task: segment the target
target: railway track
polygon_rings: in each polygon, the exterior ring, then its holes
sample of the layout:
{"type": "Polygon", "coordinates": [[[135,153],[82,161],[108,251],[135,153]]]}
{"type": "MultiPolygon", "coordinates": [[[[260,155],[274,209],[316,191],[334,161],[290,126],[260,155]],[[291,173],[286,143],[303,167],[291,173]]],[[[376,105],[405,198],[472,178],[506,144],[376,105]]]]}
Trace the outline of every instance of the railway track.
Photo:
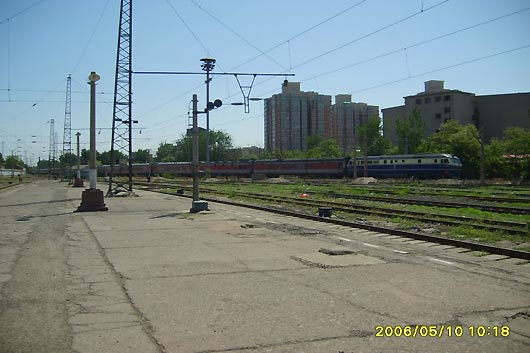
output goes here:
{"type": "MultiPolygon", "coordinates": [[[[448,187],[438,188],[428,187],[422,186],[417,189],[411,189],[411,187],[401,186],[391,187],[375,185],[365,185],[361,187],[352,185],[350,185],[349,189],[354,192],[358,192],[398,196],[405,196],[401,194],[404,193],[410,196],[423,196],[444,197],[448,197],[465,200],[473,200],[482,202],[501,203],[511,203],[526,204],[530,206],[530,193],[527,194],[523,193],[514,194],[504,193],[498,193],[497,196],[489,195],[465,194],[465,189],[448,189],[448,187]]],[[[331,187],[335,184],[330,183],[314,182],[310,182],[310,185],[327,187],[331,187]]],[[[266,183],[262,183],[262,185],[271,185],[266,183]]]]}
{"type": "MultiPolygon", "coordinates": [[[[209,188],[201,188],[201,192],[218,193],[216,194],[229,195],[250,196],[264,200],[297,203],[302,205],[325,206],[333,207],[335,210],[350,213],[373,215],[384,217],[399,217],[411,219],[419,219],[431,222],[455,226],[464,225],[472,226],[476,228],[494,231],[500,230],[512,234],[519,234],[526,235],[530,232],[528,223],[519,222],[496,220],[481,218],[458,216],[440,213],[403,210],[387,207],[369,206],[358,203],[346,202],[336,202],[320,200],[311,200],[289,197],[256,193],[240,192],[227,192],[209,188]]],[[[455,203],[443,201],[439,201],[408,199],[396,198],[367,197],[354,195],[348,195],[332,193],[321,193],[319,194],[340,199],[358,199],[366,201],[381,201],[394,204],[399,203],[425,205],[430,206],[459,208],[457,207],[473,208],[490,212],[522,214],[530,214],[530,211],[525,208],[520,208],[499,206],[477,205],[466,203],[455,203]]],[[[166,187],[175,187],[175,184],[157,184],[166,187]]],[[[179,188],[191,190],[191,187],[187,187],[179,186],[179,188]]],[[[144,183],[141,185],[153,185],[144,183]]]]}
{"type": "MultiPolygon", "coordinates": [[[[417,232],[413,232],[391,228],[373,225],[362,222],[347,221],[338,219],[324,217],[320,217],[310,214],[271,207],[252,204],[237,201],[222,199],[205,197],[201,197],[202,200],[221,203],[260,210],[301,218],[355,228],[364,229],[387,234],[394,235],[446,245],[464,248],[474,251],[478,251],[501,255],[528,260],[530,260],[530,252],[520,250],[497,247],[490,245],[455,239],[446,238],[417,232]]],[[[175,188],[175,184],[162,184],[136,183],[143,186],[144,190],[164,193],[178,196],[191,198],[191,196],[163,190],[160,188],[175,188]]],[[[178,187],[181,189],[186,189],[186,187],[178,187]]],[[[322,207],[322,202],[318,204],[322,207]]],[[[307,200],[307,202],[316,202],[307,200]]]]}
{"type": "Polygon", "coordinates": [[[395,203],[417,205],[440,207],[457,208],[471,208],[484,211],[500,213],[520,214],[525,215],[530,215],[530,207],[521,207],[503,206],[480,204],[464,202],[429,200],[404,197],[376,196],[369,196],[333,193],[328,193],[329,196],[344,199],[351,199],[395,203]]]}
{"type": "MultiPolygon", "coordinates": [[[[437,192],[435,191],[426,192],[423,190],[406,190],[407,194],[422,196],[428,195],[431,196],[440,196],[457,198],[462,199],[473,200],[482,202],[503,203],[517,203],[526,204],[530,205],[530,197],[497,196],[472,195],[468,195],[456,193],[445,193],[442,191],[437,192]]],[[[390,194],[399,196],[400,192],[399,190],[379,189],[368,189],[370,192],[380,194],[390,194]]]]}
{"type": "MultiPolygon", "coordinates": [[[[392,217],[397,217],[454,226],[470,226],[479,229],[491,231],[504,231],[510,234],[528,235],[530,231],[526,223],[496,220],[490,219],[465,217],[450,215],[440,213],[411,211],[403,210],[349,203],[303,199],[291,197],[243,192],[235,194],[241,197],[250,197],[266,201],[288,203],[297,206],[329,207],[336,211],[351,214],[371,215],[385,218],[392,217]]],[[[234,192],[222,192],[217,190],[207,189],[202,189],[202,192],[211,192],[225,196],[234,195],[234,192]]]]}
{"type": "Polygon", "coordinates": [[[356,204],[325,201],[318,201],[288,197],[272,196],[253,193],[242,193],[238,196],[249,196],[266,201],[274,201],[304,206],[325,207],[329,207],[336,211],[346,213],[354,214],[373,215],[381,217],[397,217],[454,226],[471,226],[475,228],[493,231],[504,231],[510,234],[515,234],[526,235],[529,231],[526,223],[495,220],[478,218],[462,217],[444,214],[402,210],[356,204]]]}
{"type": "Polygon", "coordinates": [[[462,208],[472,208],[478,210],[490,212],[511,214],[530,215],[530,196],[529,198],[521,197],[505,197],[479,196],[469,195],[467,199],[479,201],[488,203],[472,203],[462,199],[466,199],[465,195],[446,195],[434,193],[421,194],[421,191],[414,192],[421,196],[416,197],[396,196],[395,195],[399,195],[399,191],[390,191],[387,189],[360,188],[355,188],[351,190],[358,190],[367,191],[379,194],[385,194],[385,196],[373,195],[364,195],[345,193],[339,193],[331,191],[312,191],[312,194],[316,194],[341,199],[348,199],[402,204],[419,205],[435,207],[462,208]],[[422,198],[427,195],[434,197],[446,197],[457,198],[459,201],[445,201],[428,199],[422,198]],[[528,204],[529,207],[519,207],[502,205],[502,203],[515,203],[528,204]],[[394,196],[389,196],[388,196],[391,192],[394,196]]]}

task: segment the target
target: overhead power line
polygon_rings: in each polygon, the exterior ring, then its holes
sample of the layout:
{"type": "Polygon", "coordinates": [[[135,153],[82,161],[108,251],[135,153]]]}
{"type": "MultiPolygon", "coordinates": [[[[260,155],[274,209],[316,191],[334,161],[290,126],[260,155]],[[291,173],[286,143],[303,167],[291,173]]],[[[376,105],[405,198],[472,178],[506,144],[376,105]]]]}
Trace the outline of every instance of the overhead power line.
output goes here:
{"type": "Polygon", "coordinates": [[[395,80],[380,84],[369,87],[351,92],[352,94],[366,91],[386,86],[392,84],[404,81],[409,79],[418,77],[457,67],[480,61],[510,53],[528,48],[530,48],[530,44],[510,49],[492,54],[468,60],[458,63],[443,67],[430,70],[395,80]]]}
{"type": "Polygon", "coordinates": [[[307,60],[294,66],[293,68],[297,68],[305,65],[316,60],[346,47],[376,34],[397,25],[413,18],[417,16],[440,6],[443,4],[448,2],[450,0],[445,0],[432,6],[425,9],[422,8],[420,11],[411,14],[387,25],[386,25],[366,34],[351,41],[332,49],[325,52],[307,60]]]}
{"type": "Polygon", "coordinates": [[[227,25],[214,15],[195,2],[194,0],[190,0],[192,3],[216,21],[246,43],[250,46],[255,49],[270,60],[279,66],[283,69],[288,71],[290,69],[288,69],[283,65],[273,58],[268,55],[263,51],[248,40],[239,33],[227,25]]]}
{"type": "Polygon", "coordinates": [[[96,32],[99,26],[108,6],[109,0],[107,0],[96,23],[88,40],[80,56],[74,66],[74,67],[71,72],[75,73],[81,61],[85,55],[96,32]]]}
{"type": "Polygon", "coordinates": [[[2,24],[24,13],[34,7],[43,2],[45,0],[41,0],[27,7],[11,16],[1,21],[0,20],[0,24],[2,24]]]}
{"type": "Polygon", "coordinates": [[[530,10],[530,7],[528,7],[523,9],[488,20],[469,26],[450,32],[425,40],[412,44],[408,46],[393,50],[389,51],[385,53],[344,66],[308,78],[303,81],[314,79],[331,74],[350,68],[373,61],[388,56],[398,53],[402,51],[406,50],[420,46],[454,35],[503,19],[526,11],[530,10]]]}
{"type": "MultiPolygon", "coordinates": [[[[274,46],[266,50],[260,54],[251,58],[229,70],[233,70],[246,64],[264,55],[269,52],[282,46],[283,45],[288,44],[292,41],[315,29],[337,17],[359,6],[369,0],[362,0],[357,3],[346,8],[325,19],[318,23],[281,42],[274,46]]],[[[292,69],[291,64],[289,69],[292,69]]]]}
{"type": "Polygon", "coordinates": [[[211,54],[207,47],[205,45],[199,38],[187,23],[171,3],[169,0],[166,0],[167,4],[168,4],[175,14],[181,21],[187,29],[195,39],[203,48],[206,51],[206,55],[210,58],[211,54]]]}
{"type": "MultiPolygon", "coordinates": [[[[310,27],[269,49],[262,51],[256,47],[260,54],[232,68],[232,70],[242,66],[247,63],[252,61],[281,46],[313,30],[339,16],[359,6],[369,0],[362,0],[338,12],[314,25],[310,27]]],[[[174,97],[167,101],[137,116],[139,118],[149,114],[163,107],[180,98],[187,96],[192,92],[203,86],[205,84],[201,84],[179,95],[174,97]]],[[[166,1],[192,34],[199,42],[204,49],[208,52],[206,46],[202,43],[191,29],[185,22],[180,15],[168,0],[166,1]]],[[[205,10],[195,2],[191,2],[205,12],[205,10]]],[[[224,26],[232,30],[217,18],[214,18],[224,26]]],[[[289,71],[289,69],[282,67],[284,70],[289,71]]],[[[209,13],[209,15],[214,16],[209,13]]]]}

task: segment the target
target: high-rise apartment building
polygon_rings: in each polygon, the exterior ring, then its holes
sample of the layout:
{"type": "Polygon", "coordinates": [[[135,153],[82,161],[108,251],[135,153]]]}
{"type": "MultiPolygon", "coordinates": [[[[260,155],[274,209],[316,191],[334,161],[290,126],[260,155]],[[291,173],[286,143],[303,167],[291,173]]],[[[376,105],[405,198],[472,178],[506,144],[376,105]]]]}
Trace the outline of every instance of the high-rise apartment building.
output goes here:
{"type": "Polygon", "coordinates": [[[276,149],[281,151],[292,150],[307,151],[307,137],[312,136],[318,136],[323,139],[334,139],[344,155],[350,154],[356,144],[355,137],[358,126],[369,117],[379,117],[379,107],[369,105],[365,103],[356,103],[351,101],[351,95],[343,94],[335,96],[335,104],[331,105],[331,96],[319,94],[315,92],[306,92],[300,91],[300,83],[285,80],[282,86],[282,92],[264,100],[264,127],[265,149],[269,151],[276,149]]]}
{"type": "Polygon", "coordinates": [[[264,129],[265,149],[270,151],[276,149],[281,151],[292,150],[300,150],[305,151],[307,148],[307,140],[308,136],[317,135],[325,139],[331,138],[331,96],[327,95],[321,95],[315,92],[306,92],[300,91],[300,83],[285,80],[282,85],[282,92],[266,99],[264,103],[264,129]]]}
{"type": "Polygon", "coordinates": [[[333,105],[332,116],[332,137],[336,142],[343,155],[348,155],[352,153],[354,148],[359,149],[358,134],[358,127],[365,122],[371,117],[375,117],[379,118],[379,107],[366,104],[367,103],[357,103],[351,101],[352,97],[348,94],[335,95],[335,104],[333,105]]]}

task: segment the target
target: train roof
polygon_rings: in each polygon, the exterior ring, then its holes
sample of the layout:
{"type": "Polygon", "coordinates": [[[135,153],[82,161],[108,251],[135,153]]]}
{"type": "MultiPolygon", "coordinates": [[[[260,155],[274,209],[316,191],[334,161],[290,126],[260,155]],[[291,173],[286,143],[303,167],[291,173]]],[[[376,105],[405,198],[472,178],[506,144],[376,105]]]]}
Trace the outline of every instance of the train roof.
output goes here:
{"type": "MultiPolygon", "coordinates": [[[[367,157],[370,159],[408,159],[429,158],[442,158],[440,157],[449,158],[455,158],[455,156],[450,154],[442,153],[433,154],[431,153],[420,153],[418,154],[409,154],[391,155],[369,156],[367,157]]],[[[358,156],[357,158],[363,158],[362,156],[358,156]]]]}

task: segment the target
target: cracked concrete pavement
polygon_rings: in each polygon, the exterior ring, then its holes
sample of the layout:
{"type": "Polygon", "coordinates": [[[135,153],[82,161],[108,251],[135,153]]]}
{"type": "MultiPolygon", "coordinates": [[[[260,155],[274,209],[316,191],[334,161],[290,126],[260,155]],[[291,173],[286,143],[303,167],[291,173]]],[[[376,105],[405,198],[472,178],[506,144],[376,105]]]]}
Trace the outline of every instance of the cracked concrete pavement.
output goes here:
{"type": "Polygon", "coordinates": [[[105,198],[109,212],[73,214],[73,210],[79,205],[81,192],[56,181],[41,181],[0,192],[0,346],[0,352],[239,352],[243,353],[280,352],[530,352],[530,265],[512,259],[501,261],[454,249],[326,224],[322,224],[210,203],[211,212],[189,215],[191,200],[141,192],[138,198],[105,198]],[[375,337],[377,326],[415,325],[461,326],[466,330],[462,337],[375,337]],[[468,327],[506,326],[510,328],[510,337],[470,337],[468,327]],[[320,248],[354,250],[345,256],[332,256],[319,252],[320,248]]]}

